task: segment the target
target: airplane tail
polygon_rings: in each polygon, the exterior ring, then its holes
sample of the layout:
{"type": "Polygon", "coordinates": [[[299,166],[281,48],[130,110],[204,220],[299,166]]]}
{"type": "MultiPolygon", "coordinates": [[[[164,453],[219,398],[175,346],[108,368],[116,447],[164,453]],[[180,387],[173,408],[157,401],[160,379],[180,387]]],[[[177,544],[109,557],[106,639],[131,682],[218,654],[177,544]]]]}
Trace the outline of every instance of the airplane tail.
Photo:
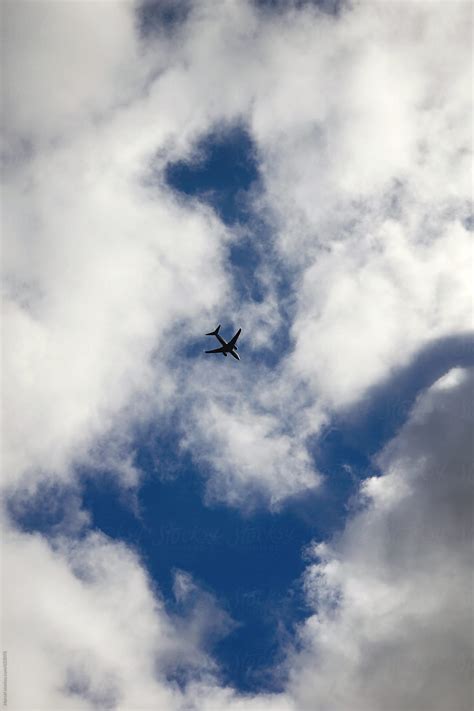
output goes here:
{"type": "Polygon", "coordinates": [[[208,333],[204,334],[207,335],[216,335],[216,337],[218,333],[220,328],[220,323],[215,330],[215,331],[208,333]]]}

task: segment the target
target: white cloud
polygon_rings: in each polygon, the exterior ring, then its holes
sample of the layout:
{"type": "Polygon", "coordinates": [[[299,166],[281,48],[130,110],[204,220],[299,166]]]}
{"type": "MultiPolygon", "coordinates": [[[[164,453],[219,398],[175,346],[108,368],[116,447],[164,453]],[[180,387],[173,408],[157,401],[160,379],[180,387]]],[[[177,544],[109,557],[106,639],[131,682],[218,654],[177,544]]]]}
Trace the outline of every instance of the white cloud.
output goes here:
{"type": "Polygon", "coordinates": [[[301,629],[302,652],[291,659],[292,677],[290,689],[299,709],[363,709],[377,711],[384,707],[399,711],[444,710],[466,711],[472,707],[472,533],[472,400],[474,392],[474,371],[458,371],[439,381],[420,397],[406,425],[377,458],[384,475],[363,483],[360,497],[366,506],[348,522],[343,533],[327,544],[315,546],[314,553],[319,560],[308,567],[305,576],[306,592],[315,609],[301,629]]]}
{"type": "Polygon", "coordinates": [[[186,431],[185,446],[189,448],[196,460],[211,467],[207,489],[209,500],[218,499],[235,506],[250,507],[260,503],[261,498],[272,507],[277,507],[281,500],[300,491],[316,487],[320,481],[319,475],[315,472],[303,438],[292,429],[285,431],[285,425],[290,425],[283,417],[279,418],[264,411],[255,411],[241,402],[236,394],[229,404],[212,401],[198,401],[193,412],[193,418],[186,431]]]}
{"type": "Polygon", "coordinates": [[[81,541],[64,541],[54,549],[39,535],[29,535],[11,532],[5,537],[3,563],[6,574],[4,581],[4,646],[8,651],[8,705],[15,709],[37,708],[41,709],[94,708],[178,708],[180,693],[164,680],[166,671],[186,659],[192,664],[207,666],[206,658],[184,637],[179,637],[160,599],[155,596],[136,556],[124,545],[112,542],[97,534],[90,534],[81,541]]]}
{"type": "Polygon", "coordinates": [[[334,408],[344,406],[358,398],[372,385],[383,380],[394,368],[406,365],[421,345],[448,335],[468,332],[472,324],[472,307],[469,295],[472,272],[472,238],[459,221],[454,221],[440,227],[440,233],[425,242],[412,237],[406,225],[394,220],[384,220],[369,233],[358,231],[345,242],[320,255],[313,265],[305,271],[299,298],[299,312],[292,325],[295,347],[290,359],[290,367],[311,384],[316,393],[327,398],[334,408]]]}
{"type": "MultiPolygon", "coordinates": [[[[4,325],[5,468],[8,482],[15,482],[26,473],[31,483],[43,472],[51,476],[68,477],[71,463],[85,457],[98,437],[120,437],[121,419],[127,424],[141,411],[154,388],[161,407],[173,393],[173,383],[158,354],[164,334],[180,319],[191,319],[212,307],[227,294],[221,266],[226,231],[208,211],[180,206],[159,184],[148,186],[142,183],[148,162],[159,145],[160,128],[148,134],[146,162],[140,141],[133,138],[142,130],[134,107],[123,106],[95,125],[86,119],[57,138],[66,124],[50,127],[56,141],[45,144],[35,139],[33,155],[8,163],[5,174],[4,325]]],[[[52,40],[42,47],[50,63],[60,64],[62,60],[51,52],[64,42],[63,22],[73,22],[77,12],[86,24],[98,21],[95,4],[75,3],[70,16],[64,3],[47,4],[44,21],[52,40]]],[[[25,37],[34,36],[32,21],[38,11],[37,4],[24,3],[19,10],[8,4],[5,14],[25,30],[25,37]]],[[[109,89],[109,70],[101,65],[101,75],[86,71],[84,80],[93,82],[92,92],[109,89]]],[[[41,109],[62,121],[61,108],[54,103],[59,89],[53,82],[50,91],[52,98],[41,109]]],[[[30,128],[13,117],[12,122],[20,138],[31,139],[30,128]]],[[[119,62],[135,60],[118,34],[119,62]]],[[[30,49],[25,38],[26,49],[13,43],[9,50],[13,60],[30,49]]],[[[98,55],[115,70],[115,58],[97,48],[98,55]]],[[[110,13],[122,16],[126,7],[112,2],[110,13]]],[[[126,10],[131,32],[133,16],[126,10]]],[[[83,110],[85,97],[76,96],[83,110]]],[[[108,30],[113,33],[113,17],[108,30]]]]}
{"type": "Polygon", "coordinates": [[[316,398],[338,408],[362,396],[368,387],[387,377],[393,368],[404,364],[430,340],[472,329],[470,287],[472,256],[470,235],[460,224],[469,211],[471,196],[472,117],[470,11],[466,3],[356,3],[339,18],[320,17],[309,9],[281,25],[277,21],[264,35],[268,71],[274,78],[253,105],[252,129],[257,139],[264,173],[266,194],[262,203],[275,215],[276,244],[286,258],[300,267],[301,279],[295,286],[296,311],[292,326],[294,350],[288,359],[289,373],[308,382],[316,398]],[[451,47],[446,64],[438,52],[440,46],[451,47]]]}
{"type": "Polygon", "coordinates": [[[80,129],[84,123],[129,97],[141,78],[138,69],[139,47],[133,21],[134,6],[132,2],[111,2],[103,0],[94,3],[93,12],[89,3],[24,0],[17,2],[6,0],[2,8],[3,27],[2,32],[4,67],[2,77],[3,123],[7,138],[17,137],[44,141],[80,129]]]}
{"type": "MultiPolygon", "coordinates": [[[[212,490],[225,500],[244,503],[252,489],[275,501],[317,480],[305,444],[307,435],[318,431],[330,412],[347,406],[408,361],[430,341],[472,329],[470,289],[471,237],[462,225],[470,199],[470,43],[468,6],[418,3],[385,6],[359,2],[336,18],[325,16],[313,8],[273,16],[253,14],[245,3],[199,3],[184,34],[183,55],[189,63],[188,75],[179,78],[201,105],[209,99],[209,84],[213,85],[208,111],[247,116],[263,176],[257,205],[274,220],[273,249],[261,250],[270,272],[278,268],[278,259],[286,259],[297,269],[291,291],[293,349],[281,367],[269,374],[258,369],[258,386],[248,385],[257,375],[248,371],[217,380],[227,402],[224,408],[215,388],[197,406],[191,441],[197,455],[207,451],[212,490]],[[281,467],[275,466],[269,432],[283,431],[292,443],[271,439],[275,452],[285,449],[283,469],[294,472],[282,487],[281,467]],[[446,63],[439,61],[439,43],[452,49],[446,63]],[[299,411],[292,403],[303,384],[307,389],[304,404],[298,396],[299,411]],[[219,109],[215,104],[215,86],[221,86],[219,109]],[[301,454],[293,468],[289,466],[296,448],[301,454]],[[297,427],[288,425],[297,412],[297,427]],[[226,78],[232,73],[231,93],[226,78]]],[[[247,346],[264,347],[284,324],[271,287],[263,304],[237,305],[240,323],[262,329],[262,340],[245,334],[247,346]]],[[[194,381],[209,378],[205,367],[193,369],[188,386],[194,392],[194,381]]]]}
{"type": "MultiPolygon", "coordinates": [[[[328,410],[334,412],[362,398],[368,389],[405,364],[432,340],[472,330],[472,235],[461,225],[471,202],[471,63],[470,16],[467,4],[392,4],[357,3],[338,18],[323,16],[311,8],[267,20],[247,55],[255,70],[251,77],[244,71],[247,91],[251,94],[250,127],[257,146],[264,186],[257,203],[274,218],[274,246],[297,271],[292,288],[294,318],[290,329],[294,347],[274,377],[259,376],[258,396],[254,389],[244,417],[250,424],[264,402],[269,403],[268,415],[279,413],[280,421],[287,424],[296,392],[306,385],[306,402],[300,402],[294,445],[305,453],[305,437],[326,422],[328,410]],[[451,48],[446,63],[439,56],[440,45],[451,48]]],[[[245,456],[259,463],[259,447],[268,447],[257,426],[240,460],[242,429],[222,426],[222,410],[211,405],[205,407],[206,432],[226,433],[215,437],[213,457],[226,463],[216,466],[227,473],[220,479],[230,501],[239,489],[239,479],[228,471],[245,456]]],[[[278,474],[266,481],[265,467],[256,479],[279,495],[282,491],[278,474]]],[[[307,484],[296,465],[287,493],[307,484]]],[[[248,389],[248,372],[236,390],[248,389]]],[[[239,417],[232,402],[233,426],[239,417]]],[[[210,41],[206,53],[214,52],[210,41]]]]}
{"type": "Polygon", "coordinates": [[[335,240],[346,223],[365,216],[368,210],[383,206],[383,198],[394,194],[394,180],[407,185],[406,207],[419,206],[423,212],[470,199],[471,102],[470,19],[468,3],[371,3],[357,2],[338,18],[319,17],[311,10],[297,14],[296,19],[275,24],[264,36],[268,71],[273,72],[275,81],[266,88],[265,100],[255,101],[251,124],[259,142],[271,207],[277,212],[281,231],[281,242],[288,257],[308,259],[310,248],[335,240]],[[440,57],[439,44],[450,47],[449,57],[440,57]]]}
{"type": "Polygon", "coordinates": [[[117,423],[117,414],[130,404],[131,398],[153,388],[159,377],[161,405],[172,392],[172,384],[157,355],[155,372],[151,356],[161,345],[164,333],[180,318],[190,318],[214,305],[226,291],[220,276],[220,227],[204,214],[187,212],[157,196],[156,202],[119,187],[95,170],[96,184],[82,191],[85,178],[73,154],[67,157],[67,169],[74,178],[72,184],[61,169],[56,176],[57,183],[29,190],[30,203],[23,208],[37,224],[34,236],[18,227],[13,233],[17,241],[5,251],[7,295],[4,320],[6,342],[5,369],[8,373],[4,387],[7,406],[5,449],[7,471],[13,480],[23,471],[46,469],[59,475],[67,470],[70,460],[117,423]],[[23,284],[18,282],[20,272],[28,289],[34,289],[39,296],[33,300],[24,294],[23,284]],[[26,264],[24,260],[25,241],[33,244],[26,264]],[[44,207],[51,200],[50,210],[44,207]]]}
{"type": "Polygon", "coordinates": [[[39,534],[20,533],[7,527],[4,532],[2,563],[3,575],[2,603],[3,607],[2,643],[7,652],[8,676],[7,695],[9,707],[18,711],[29,708],[44,709],[77,709],[112,708],[126,711],[152,708],[161,711],[199,711],[229,709],[237,711],[294,711],[293,702],[281,695],[261,694],[241,696],[235,690],[220,685],[218,667],[208,652],[213,641],[228,633],[234,624],[209,592],[203,591],[187,572],[176,570],[174,590],[180,614],[168,612],[158,591],[152,585],[137,554],[125,544],[112,541],[102,534],[84,531],[85,535],[78,540],[61,536],[48,541],[39,534]]]}
{"type": "MultiPolygon", "coordinates": [[[[469,235],[461,225],[471,200],[471,24],[469,3],[355,3],[333,18],[310,7],[276,14],[256,10],[249,2],[195,2],[188,22],[168,39],[163,34],[139,44],[132,3],[4,2],[4,243],[4,467],[6,484],[34,491],[45,477],[69,482],[76,463],[113,468],[126,488],[138,483],[128,440],[133,423],[179,410],[184,439],[208,475],[208,494],[246,509],[262,496],[270,506],[319,482],[307,444],[333,413],[355,401],[432,340],[472,328],[469,235]],[[268,295],[262,305],[236,303],[224,257],[231,235],[209,208],[180,201],[164,186],[163,169],[169,160],[193,156],[199,136],[243,119],[255,143],[262,181],[255,204],[272,227],[261,273],[268,295]],[[213,325],[217,311],[248,329],[261,326],[263,334],[249,335],[243,359],[233,370],[202,360],[190,368],[178,355],[184,337],[201,337],[201,324],[213,325]],[[259,349],[283,326],[282,307],[272,277],[283,259],[294,275],[284,308],[291,321],[291,349],[276,369],[253,365],[249,346],[259,349]]],[[[9,532],[6,546],[10,706],[56,708],[106,706],[216,709],[363,708],[425,709],[467,708],[469,589],[466,512],[471,498],[464,443],[467,383],[457,372],[423,397],[405,428],[379,459],[385,475],[364,485],[368,508],[354,517],[339,540],[320,550],[322,562],[307,569],[307,594],[317,608],[301,632],[306,651],[292,657],[292,682],[286,695],[243,697],[218,685],[211,660],[203,650],[214,612],[222,632],[228,623],[204,592],[183,624],[167,615],[135,555],[125,547],[94,535],[53,548],[40,536],[9,532]],[[165,679],[166,671],[180,662],[200,679],[183,694],[165,679]],[[22,591],[35,588],[35,606],[22,591]]],[[[194,597],[195,584],[179,572],[174,583],[178,598],[194,597]]]]}
{"type": "Polygon", "coordinates": [[[16,708],[38,708],[91,708],[98,704],[117,708],[216,709],[293,709],[390,708],[401,710],[453,708],[459,711],[470,708],[472,584],[472,417],[473,373],[458,369],[445,377],[420,398],[407,424],[377,459],[385,474],[364,484],[361,494],[367,505],[351,519],[342,535],[314,550],[320,561],[307,567],[305,589],[316,611],[301,628],[302,651],[289,657],[290,684],[284,694],[241,697],[231,689],[219,687],[216,671],[204,648],[209,635],[224,633],[229,623],[207,593],[202,593],[186,572],[175,573],[175,594],[181,604],[191,603],[190,613],[180,619],[167,614],[135,554],[123,544],[113,543],[102,535],[89,534],[79,542],[61,537],[49,545],[41,536],[8,531],[4,546],[4,644],[9,654],[9,706],[16,708]],[[199,677],[182,692],[167,679],[175,667],[186,671],[188,678],[199,677]],[[24,593],[26,588],[35,590],[35,605],[24,593]],[[25,686],[19,677],[27,672],[30,683],[25,686]],[[21,658],[21,668],[12,662],[21,658]]]}
{"type": "MultiPolygon", "coordinates": [[[[169,39],[163,33],[140,45],[131,4],[41,3],[7,4],[7,111],[14,146],[29,145],[23,154],[10,153],[5,178],[6,359],[7,459],[10,482],[26,471],[46,470],[59,477],[98,440],[111,432],[116,440],[152,401],[168,408],[175,390],[177,330],[198,334],[200,319],[213,321],[216,309],[262,331],[260,338],[249,334],[248,345],[265,346],[284,324],[271,275],[284,257],[297,269],[289,296],[294,348],[277,374],[258,372],[259,388],[237,384],[243,395],[239,412],[204,403],[207,422],[221,444],[211,474],[225,499],[237,502],[246,497],[232,489],[245,479],[276,500],[316,480],[305,445],[307,434],[316,433],[328,409],[348,405],[432,339],[471,328],[468,236],[460,223],[469,200],[469,37],[466,5],[413,3],[408,6],[357,3],[334,18],[309,7],[280,14],[260,12],[247,2],[225,3],[195,2],[188,21],[169,39]],[[248,122],[262,173],[259,207],[273,219],[272,250],[259,246],[265,262],[260,274],[268,294],[262,305],[236,303],[222,258],[230,237],[219,221],[198,206],[178,203],[163,186],[162,171],[168,160],[194,154],[197,136],[243,118],[248,122]],[[97,13],[104,16],[82,66],[77,41],[65,42],[73,22],[84,28],[97,21],[97,13]],[[298,449],[295,477],[265,465],[270,431],[286,468],[298,449]],[[294,393],[307,386],[305,406],[296,414],[298,427],[287,425],[294,393]],[[235,461],[243,435],[242,419],[255,424],[246,452],[235,461]],[[39,56],[34,74],[26,72],[33,56],[39,56]],[[440,43],[447,47],[445,61],[438,58],[440,43]],[[77,74],[78,92],[66,91],[77,74]],[[41,94],[30,116],[31,96],[41,94]],[[262,465],[262,476],[244,458],[262,465]],[[20,80],[8,67],[18,63],[20,80]],[[231,427],[221,427],[221,412],[231,427]],[[13,41],[21,30],[23,44],[13,41]]],[[[180,385],[194,393],[194,383],[179,376],[180,385]]]]}
{"type": "Polygon", "coordinates": [[[189,697],[193,699],[194,703],[193,710],[200,711],[231,711],[297,711],[293,701],[288,697],[282,694],[256,694],[238,695],[230,688],[221,688],[204,684],[197,684],[190,687],[189,697]]]}

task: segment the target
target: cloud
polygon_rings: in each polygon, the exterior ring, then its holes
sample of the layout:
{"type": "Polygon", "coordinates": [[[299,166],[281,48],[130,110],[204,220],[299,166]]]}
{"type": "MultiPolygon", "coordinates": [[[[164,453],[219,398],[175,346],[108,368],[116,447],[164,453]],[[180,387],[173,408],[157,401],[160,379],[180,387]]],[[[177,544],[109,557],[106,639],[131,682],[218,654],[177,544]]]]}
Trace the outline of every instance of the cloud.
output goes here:
{"type": "Polygon", "coordinates": [[[66,157],[75,182],[63,182],[64,174],[60,171],[55,185],[50,181],[45,191],[40,187],[30,193],[31,202],[25,208],[33,220],[40,220],[35,199],[54,202],[35,230],[33,251],[37,251],[38,258],[21,265],[25,282],[41,294],[33,301],[25,294],[23,284],[18,284],[15,262],[32,235],[15,229],[18,240],[8,252],[6,262],[8,296],[5,308],[6,366],[9,376],[4,389],[8,410],[5,441],[7,470],[13,481],[21,472],[46,470],[61,475],[74,457],[86,452],[96,438],[106,435],[112,424],[120,429],[118,413],[129,407],[140,409],[139,397],[159,380],[162,405],[172,391],[172,381],[156,357],[154,370],[152,359],[165,333],[180,317],[192,318],[198,311],[209,309],[225,291],[219,275],[219,226],[206,214],[184,212],[174,205],[162,206],[146,198],[134,197],[126,189],[117,205],[112,184],[98,174],[89,192],[80,190],[83,178],[72,155],[66,157]],[[170,240],[175,244],[171,253],[170,240]]]}
{"type": "Polygon", "coordinates": [[[360,510],[351,517],[340,537],[313,547],[314,562],[305,571],[305,589],[314,611],[301,628],[302,651],[292,658],[290,691],[300,709],[395,709],[466,710],[472,707],[472,546],[472,398],[474,390],[474,370],[455,369],[442,378],[419,398],[406,424],[376,459],[384,474],[363,483],[360,494],[360,510]]]}
{"type": "Polygon", "coordinates": [[[58,537],[48,542],[39,534],[26,534],[9,530],[4,538],[3,565],[6,574],[3,595],[4,612],[3,633],[4,645],[8,652],[8,705],[13,709],[38,708],[128,708],[183,709],[184,701],[176,679],[214,679],[217,669],[207,651],[209,641],[222,635],[229,621],[210,594],[202,592],[188,577],[189,585],[193,585],[194,597],[181,611],[181,615],[169,615],[160,596],[154,589],[136,553],[124,544],[112,541],[102,534],[90,532],[80,539],[58,537]],[[29,684],[22,683],[26,674],[29,684]]]}
{"type": "Polygon", "coordinates": [[[167,613],[157,592],[153,591],[137,555],[125,545],[111,541],[101,534],[91,533],[78,540],[60,536],[48,543],[41,536],[9,531],[4,544],[5,608],[4,640],[11,660],[22,658],[22,667],[9,664],[9,705],[19,709],[34,704],[40,708],[142,707],[210,709],[227,708],[236,710],[342,708],[444,709],[448,706],[459,711],[470,708],[472,648],[470,633],[472,585],[472,403],[474,372],[456,368],[421,395],[404,427],[377,457],[383,476],[367,480],[361,488],[360,510],[354,514],[341,535],[312,549],[317,562],[309,564],[305,574],[306,595],[315,610],[300,629],[300,652],[288,655],[290,682],[284,694],[241,696],[230,688],[220,687],[215,666],[206,651],[207,640],[225,632],[229,623],[214,602],[184,571],[176,571],[174,588],[177,602],[189,608],[181,617],[167,613]],[[189,683],[183,691],[172,681],[180,669],[189,683]],[[35,589],[35,605],[22,593],[27,586],[35,589]],[[17,676],[27,669],[30,683],[25,686],[17,676]]]}
{"type": "Polygon", "coordinates": [[[356,2],[338,17],[322,17],[308,6],[304,11],[275,20],[266,27],[264,46],[267,71],[274,72],[276,81],[265,91],[265,101],[255,101],[251,127],[260,149],[269,198],[281,224],[280,241],[290,256],[308,258],[308,249],[334,239],[345,223],[382,207],[386,193],[393,196],[397,182],[409,187],[402,207],[439,208],[469,200],[470,104],[469,24],[468,7],[461,3],[453,7],[432,3],[389,4],[356,2]],[[445,63],[437,51],[440,42],[453,48],[445,63]],[[307,249],[301,251],[302,241],[307,249]]]}
{"type": "Polygon", "coordinates": [[[253,105],[251,127],[259,152],[265,190],[260,200],[274,218],[276,246],[286,259],[300,268],[294,286],[295,312],[291,330],[294,348],[288,360],[290,373],[307,381],[317,399],[328,400],[333,409],[359,398],[368,387],[380,381],[433,338],[472,329],[469,292],[470,236],[461,224],[469,210],[471,190],[470,168],[472,148],[470,90],[471,74],[468,6],[461,4],[449,9],[444,5],[428,3],[394,4],[356,3],[338,17],[321,17],[311,8],[268,25],[263,43],[269,73],[275,78],[253,105]],[[453,48],[446,64],[439,58],[439,43],[453,48]]]}
{"type": "Polygon", "coordinates": [[[195,459],[201,462],[203,467],[210,466],[212,471],[207,484],[207,495],[210,500],[222,500],[233,506],[252,507],[263,501],[272,507],[277,507],[281,500],[302,490],[316,487],[320,481],[302,439],[293,430],[283,430],[285,420],[263,411],[258,412],[239,402],[237,396],[231,404],[208,402],[203,407],[197,404],[193,419],[188,427],[184,445],[192,452],[195,459]]]}
{"type": "MultiPolygon", "coordinates": [[[[310,447],[321,428],[434,340],[471,329],[470,236],[466,228],[471,195],[471,23],[468,3],[354,3],[332,17],[309,5],[270,12],[248,2],[202,2],[193,3],[185,20],[170,33],[138,35],[137,7],[130,3],[4,3],[4,272],[4,465],[6,486],[29,497],[47,480],[70,486],[78,465],[112,470],[125,488],[137,487],[140,477],[131,452],[135,424],[177,418],[182,445],[189,448],[207,479],[207,498],[249,510],[258,500],[275,509],[289,496],[319,485],[310,447]],[[166,167],[171,161],[192,159],[202,136],[244,122],[254,144],[261,179],[252,206],[266,228],[259,248],[264,264],[256,273],[266,296],[261,304],[236,299],[229,270],[228,246],[248,237],[248,230],[225,227],[211,208],[178,197],[165,182],[166,167]],[[219,370],[209,361],[188,362],[182,347],[214,324],[217,311],[250,331],[239,368],[219,370]],[[289,346],[270,367],[262,356],[277,333],[289,327],[289,346]]],[[[384,475],[363,484],[359,510],[339,537],[316,548],[305,576],[306,593],[315,611],[301,628],[301,652],[288,655],[290,682],[285,694],[244,696],[222,686],[208,647],[232,625],[213,598],[181,570],[175,574],[175,595],[182,614],[172,616],[150,583],[141,560],[129,547],[82,528],[89,519],[75,502],[69,535],[51,539],[6,528],[6,639],[9,652],[10,707],[60,708],[273,709],[415,709],[469,709],[470,631],[470,508],[472,497],[467,430],[472,375],[456,370],[420,398],[409,421],[377,459],[384,475]],[[34,589],[34,606],[24,591],[34,589]]]]}
{"type": "Polygon", "coordinates": [[[7,650],[9,707],[18,710],[33,707],[40,709],[149,708],[170,711],[201,711],[226,708],[238,711],[270,709],[293,710],[292,700],[276,694],[240,695],[236,690],[222,685],[219,668],[211,654],[214,643],[232,630],[235,624],[210,592],[206,591],[185,571],[175,570],[173,589],[176,602],[171,611],[150,579],[138,554],[130,547],[84,527],[78,536],[56,535],[48,540],[39,533],[27,534],[11,528],[8,524],[4,526],[2,550],[3,584],[3,644],[7,650]],[[33,603],[26,590],[34,590],[33,603]],[[30,684],[21,683],[26,674],[30,684]]]}
{"type": "MultiPolygon", "coordinates": [[[[470,329],[468,235],[462,224],[469,200],[469,36],[465,5],[412,4],[401,8],[358,3],[331,17],[312,6],[266,13],[250,3],[197,2],[169,37],[163,31],[140,38],[135,7],[126,3],[62,4],[8,3],[6,118],[11,142],[4,177],[6,247],[4,251],[7,431],[5,440],[8,481],[34,481],[41,473],[68,479],[74,464],[98,451],[103,459],[105,444],[123,453],[134,421],[174,409],[177,383],[187,391],[182,400],[188,408],[195,384],[181,372],[189,367],[175,357],[184,337],[200,334],[199,323],[213,320],[216,309],[262,331],[247,341],[259,353],[290,320],[291,351],[277,370],[242,371],[240,408],[201,402],[218,449],[208,461],[212,487],[224,500],[240,504],[262,489],[268,501],[278,500],[317,480],[307,443],[331,413],[355,401],[432,339],[470,329]],[[192,159],[201,136],[243,120],[254,142],[261,178],[254,206],[267,223],[263,266],[256,274],[267,296],[261,304],[235,299],[228,273],[227,248],[249,235],[223,226],[210,208],[178,198],[164,183],[169,161],[192,159]],[[275,288],[283,259],[292,267],[284,295],[275,288]],[[283,464],[274,468],[267,450],[270,435],[283,464]],[[306,388],[305,403],[293,406],[294,393],[306,388]],[[86,52],[76,39],[82,34],[91,38],[86,52]],[[445,60],[439,61],[439,44],[448,47],[445,60]],[[252,438],[244,434],[245,423],[252,423],[252,438]],[[289,425],[288,411],[297,419],[298,427],[289,425]],[[244,455],[239,448],[243,436],[248,445],[244,455]],[[85,29],[70,37],[72,25],[85,29]]],[[[209,445],[197,408],[193,441],[198,455],[209,445]]],[[[138,477],[129,471],[120,475],[127,486],[138,477]]],[[[207,371],[192,369],[193,378],[207,371]]]]}
{"type": "Polygon", "coordinates": [[[2,565],[5,574],[3,578],[3,643],[7,653],[8,675],[8,706],[13,709],[37,708],[42,709],[156,709],[170,711],[201,711],[226,708],[238,711],[257,711],[273,709],[293,711],[292,701],[280,695],[262,694],[243,696],[221,684],[218,666],[210,654],[213,644],[235,625],[212,595],[203,589],[184,571],[175,571],[174,590],[177,606],[173,613],[167,609],[159,592],[152,584],[137,553],[126,544],[114,541],[102,534],[84,529],[81,537],[56,536],[48,541],[42,535],[21,533],[7,525],[4,529],[2,565]],[[33,591],[34,601],[26,591],[33,591]],[[30,683],[23,683],[26,674],[30,683]]]}
{"type": "Polygon", "coordinates": [[[471,307],[467,296],[470,282],[471,236],[458,220],[442,225],[438,234],[425,242],[412,237],[403,222],[387,219],[377,224],[371,233],[358,232],[329,252],[321,255],[305,272],[300,293],[298,313],[292,325],[295,347],[289,360],[299,377],[305,378],[319,396],[326,397],[334,409],[344,407],[358,399],[373,385],[383,380],[394,368],[406,365],[422,345],[444,336],[469,332],[471,327],[471,307]]]}
{"type": "Polygon", "coordinates": [[[28,0],[18,3],[8,0],[2,9],[3,27],[3,56],[5,63],[2,77],[3,109],[3,125],[8,139],[20,138],[43,142],[81,130],[83,125],[132,95],[140,80],[139,45],[134,26],[134,7],[132,2],[115,3],[102,0],[96,3],[93,13],[87,3],[73,2],[38,2],[28,0]]]}
{"type": "MultiPolygon", "coordinates": [[[[119,61],[114,51],[101,48],[110,36],[96,35],[96,62],[102,67],[98,75],[88,70],[84,74],[84,92],[69,92],[87,114],[76,126],[66,122],[69,108],[62,105],[63,83],[49,72],[50,64],[61,65],[61,58],[51,53],[58,44],[63,49],[65,71],[76,73],[71,47],[64,41],[64,23],[98,23],[96,12],[111,13],[109,31],[128,18],[127,30],[111,41],[122,62],[135,61],[122,34],[133,35],[133,17],[130,7],[114,4],[71,4],[48,4],[40,22],[47,36],[42,45],[32,29],[40,5],[23,3],[19,7],[8,4],[5,14],[15,27],[25,30],[25,44],[9,44],[6,51],[14,64],[17,57],[26,62],[29,51],[46,53],[44,73],[30,79],[36,86],[40,80],[52,81],[48,98],[33,110],[54,117],[46,129],[34,124],[23,125],[8,102],[6,109],[19,140],[29,140],[33,148],[29,155],[10,157],[5,169],[4,330],[5,335],[4,392],[6,407],[4,447],[8,483],[34,484],[41,476],[69,478],[72,464],[90,457],[98,442],[124,440],[130,423],[139,417],[153,390],[160,408],[173,393],[173,381],[158,354],[163,337],[182,318],[190,319],[213,308],[226,294],[222,268],[225,229],[210,212],[198,207],[182,207],[158,182],[148,186],[143,180],[159,140],[153,133],[148,135],[146,161],[131,137],[141,129],[135,106],[120,106],[94,124],[94,114],[83,94],[101,94],[108,90],[119,61]]],[[[29,102],[29,95],[20,95],[17,102],[29,102]]],[[[101,450],[97,459],[111,458],[101,450]]]]}
{"type": "MultiPolygon", "coordinates": [[[[361,400],[371,388],[387,379],[395,369],[408,364],[423,347],[438,339],[472,330],[470,287],[472,255],[471,236],[463,224],[469,210],[471,190],[470,84],[471,80],[469,21],[467,5],[446,6],[428,3],[390,4],[356,3],[336,17],[325,16],[309,4],[297,12],[285,11],[257,18],[258,30],[244,57],[236,57],[235,42],[243,42],[242,27],[234,7],[231,28],[226,10],[209,16],[204,10],[195,21],[204,43],[196,67],[218,52],[224,73],[231,54],[240,71],[233,72],[240,97],[252,97],[247,109],[248,123],[259,160],[261,180],[255,206],[272,226],[271,248],[265,250],[265,260],[277,275],[281,259],[293,270],[285,301],[291,305],[290,352],[268,378],[259,370],[257,388],[248,388],[249,372],[233,390],[250,394],[240,411],[231,399],[229,427],[222,426],[228,412],[210,401],[199,408],[198,421],[204,417],[203,446],[210,451],[209,431],[214,434],[213,447],[211,481],[220,483],[228,501],[237,500],[243,478],[233,474],[232,463],[241,464],[244,457],[259,463],[261,474],[251,475],[267,493],[272,487],[275,497],[283,494],[278,466],[271,466],[274,476],[268,477],[258,452],[263,446],[269,450],[261,403],[272,403],[264,416],[278,416],[281,430],[287,432],[302,455],[311,458],[306,445],[330,416],[361,400]],[[242,412],[253,434],[240,458],[234,452],[242,452],[242,412]],[[446,65],[439,57],[439,45],[452,48],[446,65]],[[306,388],[305,399],[297,398],[299,408],[293,407],[294,393],[306,388]],[[298,427],[288,427],[289,414],[297,414],[298,427]],[[222,49],[226,32],[233,38],[222,49]]],[[[308,484],[296,462],[286,492],[291,493],[308,484]]],[[[268,338],[286,325],[276,309],[268,338]]],[[[248,305],[249,322],[255,323],[255,306],[248,305]]],[[[242,13],[249,33],[255,25],[242,13]]],[[[238,310],[245,324],[246,308],[238,310]]]]}
{"type": "Polygon", "coordinates": [[[254,694],[240,695],[230,688],[221,688],[204,684],[196,684],[191,687],[189,695],[193,698],[195,706],[191,708],[201,711],[221,711],[224,709],[227,711],[298,711],[290,698],[280,694],[254,694]]]}

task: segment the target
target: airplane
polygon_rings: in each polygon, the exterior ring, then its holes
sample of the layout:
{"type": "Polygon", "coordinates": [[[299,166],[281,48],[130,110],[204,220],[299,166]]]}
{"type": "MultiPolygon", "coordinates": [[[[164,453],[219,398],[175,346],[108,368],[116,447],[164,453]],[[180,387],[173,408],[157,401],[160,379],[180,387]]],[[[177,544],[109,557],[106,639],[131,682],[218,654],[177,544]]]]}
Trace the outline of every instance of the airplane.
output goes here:
{"type": "Polygon", "coordinates": [[[218,325],[215,331],[205,334],[206,335],[214,335],[218,339],[222,346],[213,350],[205,351],[205,353],[222,353],[226,358],[229,352],[235,359],[240,360],[240,358],[236,351],[237,351],[237,347],[236,343],[241,331],[240,327],[239,329],[229,342],[226,342],[219,334],[220,325],[218,325]]]}

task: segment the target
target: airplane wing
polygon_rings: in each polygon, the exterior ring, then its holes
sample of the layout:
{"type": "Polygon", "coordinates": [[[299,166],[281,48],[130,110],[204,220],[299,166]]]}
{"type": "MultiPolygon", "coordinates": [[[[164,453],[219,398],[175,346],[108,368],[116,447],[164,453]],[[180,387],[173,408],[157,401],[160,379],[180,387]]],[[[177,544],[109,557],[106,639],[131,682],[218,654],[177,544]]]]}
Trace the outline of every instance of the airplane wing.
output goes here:
{"type": "Polygon", "coordinates": [[[222,353],[224,352],[224,348],[222,347],[211,350],[205,351],[205,353],[222,353]]]}
{"type": "Polygon", "coordinates": [[[231,349],[234,348],[241,332],[241,330],[240,328],[237,332],[228,343],[228,345],[231,349]]]}

